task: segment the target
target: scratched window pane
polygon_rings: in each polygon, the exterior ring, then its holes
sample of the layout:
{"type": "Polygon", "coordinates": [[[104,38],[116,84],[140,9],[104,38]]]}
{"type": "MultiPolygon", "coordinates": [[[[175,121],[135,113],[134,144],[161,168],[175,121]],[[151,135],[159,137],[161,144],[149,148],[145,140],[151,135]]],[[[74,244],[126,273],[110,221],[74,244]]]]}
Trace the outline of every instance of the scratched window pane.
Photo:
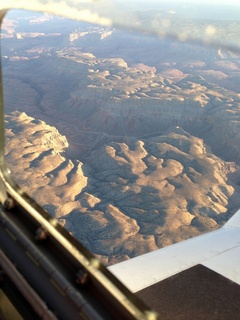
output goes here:
{"type": "MultiPolygon", "coordinates": [[[[240,149],[240,107],[239,89],[240,61],[239,53],[216,46],[204,46],[188,42],[182,43],[170,38],[160,38],[136,32],[78,22],[48,15],[12,11],[6,16],[2,30],[2,65],[5,107],[6,160],[17,183],[52,215],[56,217],[81,243],[108,265],[124,260],[221,227],[240,207],[240,173],[239,169],[240,149]]],[[[195,17],[189,22],[189,28],[197,29],[204,24],[209,33],[214,33],[214,24],[209,16],[204,22],[195,17]]],[[[166,7],[161,14],[166,16],[165,23],[170,23],[178,13],[166,7]]],[[[236,16],[234,21],[228,20],[220,23],[236,24],[236,16]]]]}

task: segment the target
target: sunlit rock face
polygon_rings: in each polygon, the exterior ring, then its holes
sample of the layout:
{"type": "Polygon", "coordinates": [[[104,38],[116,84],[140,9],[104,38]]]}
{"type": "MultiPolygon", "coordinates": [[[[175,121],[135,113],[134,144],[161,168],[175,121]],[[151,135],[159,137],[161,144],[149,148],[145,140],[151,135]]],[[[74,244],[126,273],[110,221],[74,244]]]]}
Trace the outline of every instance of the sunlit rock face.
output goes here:
{"type": "Polygon", "coordinates": [[[87,185],[87,179],[84,175],[81,168],[82,164],[78,161],[73,161],[64,157],[64,153],[68,145],[66,137],[61,135],[56,128],[48,125],[43,121],[34,119],[21,112],[14,112],[6,117],[5,123],[6,127],[6,160],[11,170],[13,176],[19,185],[24,187],[25,191],[33,196],[37,201],[43,205],[50,205],[53,207],[57,207],[69,200],[74,200],[75,196],[87,185]]]}
{"type": "Polygon", "coordinates": [[[236,205],[236,184],[228,179],[230,174],[239,170],[233,163],[227,163],[215,156],[202,140],[191,135],[179,127],[171,127],[162,135],[139,140],[135,138],[125,138],[125,142],[112,142],[89,152],[84,164],[76,160],[72,160],[67,156],[68,141],[54,127],[18,111],[6,116],[6,159],[17,182],[52,214],[56,216],[67,229],[106,264],[110,264],[120,260],[127,259],[215,229],[222,225],[229,215],[228,209],[236,205]]]}
{"type": "MultiPolygon", "coordinates": [[[[234,164],[227,164],[212,154],[199,138],[193,137],[180,128],[172,128],[160,137],[156,137],[143,140],[130,139],[124,143],[113,143],[91,153],[87,162],[94,168],[95,172],[91,188],[91,192],[103,201],[99,204],[99,208],[105,208],[110,203],[114,203],[115,207],[139,225],[138,235],[146,236],[142,242],[147,246],[154,243],[158,248],[216,228],[222,224],[226,217],[226,213],[229,200],[234,192],[234,187],[228,184],[227,172],[236,170],[234,164]]],[[[136,242],[136,247],[129,253],[129,243],[125,241],[123,247],[127,245],[129,257],[135,254],[138,247],[136,242]]],[[[133,244],[134,240],[130,236],[129,241],[133,244]]]]}

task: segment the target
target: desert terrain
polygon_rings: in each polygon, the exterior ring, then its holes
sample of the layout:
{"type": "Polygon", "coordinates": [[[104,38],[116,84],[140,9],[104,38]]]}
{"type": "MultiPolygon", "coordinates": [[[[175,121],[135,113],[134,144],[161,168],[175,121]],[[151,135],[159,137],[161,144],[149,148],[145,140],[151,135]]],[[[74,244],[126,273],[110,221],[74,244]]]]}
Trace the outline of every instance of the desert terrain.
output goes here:
{"type": "Polygon", "coordinates": [[[124,260],[221,227],[240,207],[240,97],[239,93],[240,57],[238,53],[218,47],[200,46],[193,43],[182,43],[169,39],[161,39],[128,31],[83,24],[45,15],[40,16],[33,13],[24,18],[13,16],[6,17],[2,32],[2,68],[4,83],[6,154],[6,160],[17,183],[75,236],[86,247],[108,265],[124,260]]]}

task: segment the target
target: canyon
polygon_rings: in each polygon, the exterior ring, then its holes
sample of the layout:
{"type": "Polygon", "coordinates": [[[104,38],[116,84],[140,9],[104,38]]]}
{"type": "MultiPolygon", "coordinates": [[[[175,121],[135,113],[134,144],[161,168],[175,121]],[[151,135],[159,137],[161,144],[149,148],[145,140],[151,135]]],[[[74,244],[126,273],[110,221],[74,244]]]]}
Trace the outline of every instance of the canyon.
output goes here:
{"type": "Polygon", "coordinates": [[[21,29],[21,20],[7,19],[4,29],[7,35],[2,40],[2,65],[5,107],[6,160],[17,183],[75,236],[85,246],[107,265],[121,261],[221,227],[240,207],[240,148],[240,100],[238,83],[240,72],[240,54],[219,48],[212,48],[136,34],[114,29],[83,25],[79,29],[64,20],[63,24],[69,27],[60,33],[55,20],[46,18],[37,19],[40,28],[31,32],[21,29]],[[46,32],[48,22],[51,27],[51,33],[46,32]]]}

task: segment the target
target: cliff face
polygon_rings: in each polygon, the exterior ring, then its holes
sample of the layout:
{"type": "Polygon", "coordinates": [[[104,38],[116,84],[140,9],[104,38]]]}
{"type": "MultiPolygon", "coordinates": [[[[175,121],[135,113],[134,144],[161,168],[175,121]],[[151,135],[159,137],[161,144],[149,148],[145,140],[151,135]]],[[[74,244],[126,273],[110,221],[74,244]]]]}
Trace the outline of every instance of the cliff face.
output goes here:
{"type": "Polygon", "coordinates": [[[179,127],[172,127],[160,136],[148,137],[141,139],[126,137],[124,142],[111,142],[89,152],[84,164],[76,160],[71,160],[66,152],[68,147],[67,139],[53,127],[40,120],[36,120],[24,113],[15,112],[6,116],[6,159],[12,171],[13,176],[26,192],[35,198],[46,210],[55,215],[68,230],[105,263],[109,264],[132,257],[217,228],[223,224],[240,203],[238,196],[239,188],[229,177],[233,173],[240,175],[239,167],[232,163],[226,163],[211,153],[210,148],[204,144],[202,140],[189,134],[179,127]]]}
{"type": "Polygon", "coordinates": [[[6,127],[6,161],[11,169],[12,175],[18,184],[23,187],[26,192],[33,196],[33,198],[43,206],[58,207],[69,200],[73,200],[78,193],[86,186],[87,180],[82,171],[80,162],[67,159],[64,155],[68,145],[67,139],[59,133],[57,129],[48,125],[43,121],[34,119],[21,112],[14,112],[6,117],[5,123],[6,127]],[[62,196],[64,193],[64,201],[62,196]]]}

